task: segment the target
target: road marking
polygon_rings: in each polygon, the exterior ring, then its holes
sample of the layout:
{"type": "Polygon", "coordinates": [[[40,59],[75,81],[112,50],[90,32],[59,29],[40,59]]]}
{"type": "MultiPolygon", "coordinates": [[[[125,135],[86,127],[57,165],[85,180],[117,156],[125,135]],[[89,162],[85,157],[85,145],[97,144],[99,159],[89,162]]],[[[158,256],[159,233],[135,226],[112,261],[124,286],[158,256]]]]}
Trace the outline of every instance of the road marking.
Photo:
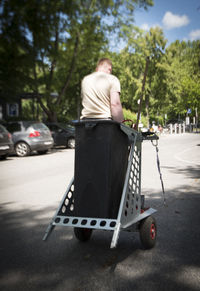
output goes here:
{"type": "Polygon", "coordinates": [[[180,158],[182,157],[179,157],[189,151],[190,151],[195,147],[193,146],[192,148],[188,148],[184,150],[178,154],[174,155],[174,158],[179,161],[190,164],[199,165],[200,165],[200,163],[195,162],[180,158]]]}

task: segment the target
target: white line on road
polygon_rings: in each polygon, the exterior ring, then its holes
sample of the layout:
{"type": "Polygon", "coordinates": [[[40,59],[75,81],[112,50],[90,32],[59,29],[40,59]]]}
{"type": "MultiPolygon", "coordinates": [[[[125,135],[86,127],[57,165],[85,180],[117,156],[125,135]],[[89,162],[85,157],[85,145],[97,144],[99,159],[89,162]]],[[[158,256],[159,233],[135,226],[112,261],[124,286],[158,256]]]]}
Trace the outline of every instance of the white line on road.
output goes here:
{"type": "Polygon", "coordinates": [[[192,148],[188,148],[184,150],[178,154],[174,155],[174,158],[179,161],[190,164],[199,165],[200,165],[200,163],[194,162],[190,160],[184,159],[179,156],[181,156],[187,152],[191,151],[192,149],[193,151],[194,145],[192,148]]]}

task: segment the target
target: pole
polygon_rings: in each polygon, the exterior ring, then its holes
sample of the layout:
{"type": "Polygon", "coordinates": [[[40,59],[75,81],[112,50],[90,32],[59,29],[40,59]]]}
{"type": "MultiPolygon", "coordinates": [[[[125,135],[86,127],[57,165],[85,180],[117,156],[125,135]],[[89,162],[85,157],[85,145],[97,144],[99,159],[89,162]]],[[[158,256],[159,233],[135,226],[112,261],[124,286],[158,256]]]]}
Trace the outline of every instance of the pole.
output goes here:
{"type": "Polygon", "coordinates": [[[142,90],[141,95],[139,101],[138,112],[136,124],[135,129],[138,130],[138,128],[140,116],[141,111],[142,107],[143,96],[145,87],[146,77],[148,69],[149,61],[149,57],[147,57],[146,60],[145,70],[142,84],[142,90]]]}

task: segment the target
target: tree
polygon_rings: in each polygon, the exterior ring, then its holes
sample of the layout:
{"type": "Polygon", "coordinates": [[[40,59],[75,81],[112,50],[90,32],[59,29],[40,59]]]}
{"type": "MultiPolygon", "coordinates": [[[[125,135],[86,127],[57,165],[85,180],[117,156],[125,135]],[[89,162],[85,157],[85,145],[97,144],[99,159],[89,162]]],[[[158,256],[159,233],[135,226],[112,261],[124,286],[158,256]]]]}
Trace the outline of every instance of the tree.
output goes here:
{"type": "Polygon", "coordinates": [[[142,87],[146,88],[145,89],[144,94],[144,113],[147,117],[148,122],[149,124],[150,109],[151,107],[151,111],[159,108],[161,96],[156,94],[159,86],[158,77],[158,69],[160,73],[164,70],[160,67],[161,59],[163,58],[166,41],[163,35],[163,31],[158,27],[149,29],[151,31],[145,32],[137,27],[133,26],[129,29],[126,28],[124,34],[127,40],[127,46],[120,53],[120,67],[118,73],[120,79],[122,84],[122,98],[123,104],[126,108],[136,112],[138,108],[138,101],[142,93],[142,87]],[[146,84],[143,84],[145,67],[147,56],[149,60],[149,64],[146,79],[146,84]]]}
{"type": "Polygon", "coordinates": [[[26,36],[26,31],[23,25],[22,13],[20,12],[23,8],[24,1],[1,1],[0,12],[1,10],[0,33],[0,92],[1,98],[3,97],[8,99],[20,93],[22,89],[24,89],[25,84],[29,84],[31,81],[30,75],[31,69],[31,65],[32,60],[29,42],[28,38],[26,36]]]}
{"type": "Polygon", "coordinates": [[[133,11],[136,5],[146,8],[154,3],[150,0],[108,0],[99,1],[95,0],[56,0],[52,1],[48,0],[15,0],[1,1],[1,13],[2,23],[0,29],[2,40],[0,51],[0,58],[4,60],[2,64],[7,70],[7,76],[0,85],[1,94],[11,88],[12,94],[24,91],[33,92],[37,95],[37,100],[49,120],[57,120],[57,116],[64,113],[71,108],[75,110],[74,106],[78,101],[80,81],[83,75],[91,70],[98,58],[100,52],[107,42],[106,37],[108,32],[114,29],[116,30],[124,23],[133,21],[133,11]],[[17,85],[12,88],[11,83],[17,85]],[[10,58],[11,63],[7,62],[10,58]]]}
{"type": "Polygon", "coordinates": [[[200,40],[189,42],[181,42],[177,41],[173,43],[167,48],[166,52],[166,56],[165,67],[167,71],[167,78],[168,88],[167,97],[169,101],[169,106],[168,111],[171,116],[176,116],[185,117],[188,108],[191,108],[194,114],[196,108],[200,111],[200,87],[199,83],[200,73],[200,40]]]}

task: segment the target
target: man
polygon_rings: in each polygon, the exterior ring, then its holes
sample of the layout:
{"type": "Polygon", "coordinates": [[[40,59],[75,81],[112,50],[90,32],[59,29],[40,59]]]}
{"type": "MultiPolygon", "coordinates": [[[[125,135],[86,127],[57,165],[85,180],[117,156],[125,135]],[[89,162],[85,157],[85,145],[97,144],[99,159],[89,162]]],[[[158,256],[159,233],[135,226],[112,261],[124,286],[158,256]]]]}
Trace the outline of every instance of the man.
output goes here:
{"type": "Polygon", "coordinates": [[[117,77],[111,74],[112,70],[112,63],[108,58],[103,58],[99,60],[96,69],[96,71],[91,74],[84,77],[81,88],[82,102],[83,107],[81,119],[86,118],[99,118],[97,119],[106,118],[111,118],[116,121],[121,122],[124,120],[122,108],[120,100],[120,83],[117,77]]]}

